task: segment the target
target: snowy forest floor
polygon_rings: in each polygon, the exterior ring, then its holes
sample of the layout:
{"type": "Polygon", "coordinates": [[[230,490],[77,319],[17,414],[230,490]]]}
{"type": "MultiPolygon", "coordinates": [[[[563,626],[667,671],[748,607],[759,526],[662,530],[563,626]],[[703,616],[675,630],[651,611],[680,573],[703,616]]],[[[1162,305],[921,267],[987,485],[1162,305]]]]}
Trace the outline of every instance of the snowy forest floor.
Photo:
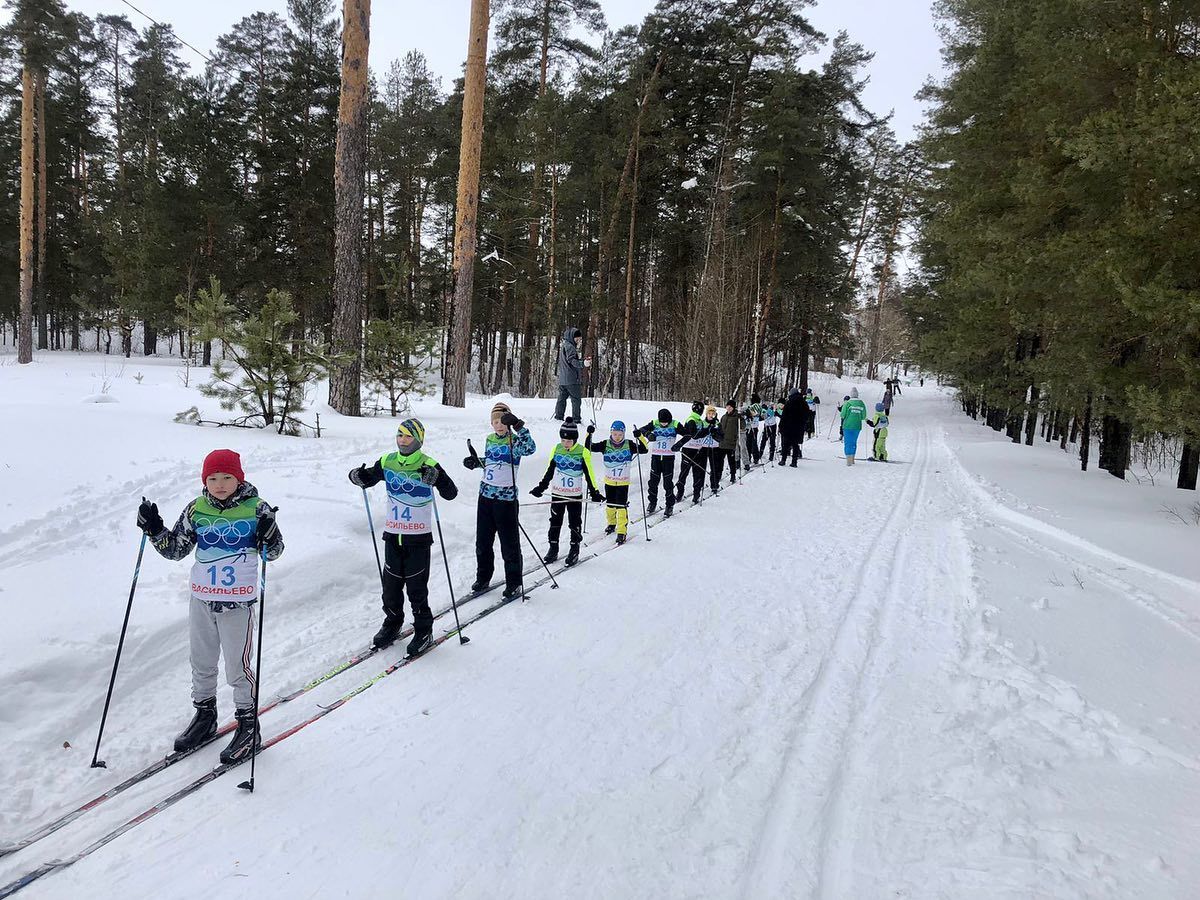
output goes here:
{"type": "MultiPolygon", "coordinates": [[[[1170,488],[1121,483],[1046,445],[1019,447],[966,418],[940,388],[908,386],[892,414],[891,464],[845,465],[826,418],[851,383],[815,376],[824,414],[798,469],[768,468],[642,537],[561,576],[561,590],[541,590],[478,624],[467,647],[450,641],[260,757],[254,795],[235,790],[245,772],[216,781],[80,862],[25,888],[20,897],[293,898],[458,897],[733,898],[1196,897],[1200,887],[1200,529],[1163,513],[1195,499],[1170,488]]],[[[162,756],[190,715],[184,565],[146,556],[105,740],[106,771],[88,767],[136,551],[135,507],[142,494],[158,501],[168,523],[197,491],[202,455],[220,445],[240,450],[248,477],[279,510],[287,551],[271,571],[263,661],[264,699],[299,686],[365,644],[379,622],[378,582],[360,497],[344,473],[392,448],[393,420],[343,420],[322,406],[323,439],[173,424],[172,414],[195,404],[217,416],[170,360],[115,361],[94,355],[43,354],[28,368],[0,361],[0,609],[0,844],[16,839],[162,756]],[[109,403],[88,403],[108,381],[109,403]]],[[[430,453],[444,463],[463,493],[440,509],[456,587],[472,580],[476,476],[460,467],[467,436],[480,446],[492,398],[473,397],[464,411],[418,401],[430,453]]],[[[215,765],[221,741],[28,848],[0,859],[0,885],[105,833],[215,765]]],[[[262,718],[267,739],[373,676],[403,654],[400,645],[262,718]]],[[[539,444],[519,475],[525,490],[537,481],[558,435],[549,400],[513,400],[539,444]]],[[[662,403],[607,400],[597,420],[644,423],[662,403]]],[[[543,548],[546,507],[527,506],[521,520],[543,548]]],[[[435,610],[449,601],[440,565],[429,580],[435,610]]],[[[601,516],[591,510],[587,540],[604,547],[601,516]]],[[[221,686],[222,722],[233,705],[221,686]]],[[[861,384],[869,404],[882,390],[861,384]]]]}

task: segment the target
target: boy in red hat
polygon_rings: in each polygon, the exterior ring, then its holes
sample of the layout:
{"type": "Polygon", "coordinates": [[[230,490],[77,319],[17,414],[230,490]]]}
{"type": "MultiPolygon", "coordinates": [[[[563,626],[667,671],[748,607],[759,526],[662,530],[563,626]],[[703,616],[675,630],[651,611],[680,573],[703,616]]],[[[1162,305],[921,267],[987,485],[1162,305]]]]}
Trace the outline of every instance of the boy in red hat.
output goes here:
{"type": "Polygon", "coordinates": [[[257,692],[252,665],[254,629],[253,605],[258,598],[258,558],[265,547],[267,560],[276,560],[285,549],[272,507],[258,497],[257,489],[246,481],[238,453],[224,448],[209,453],[202,466],[202,494],[188,504],[171,530],[166,529],[156,504],[142,500],[136,521],[160,555],[169,560],[180,560],[196,549],[190,580],[189,629],[193,703],[196,712],[189,726],[175,739],[175,752],[188,753],[210,740],[217,731],[216,694],[219,656],[224,652],[226,677],[235,694],[237,730],[220,757],[224,764],[249,757],[254,745],[261,743],[257,720],[257,692]]]}

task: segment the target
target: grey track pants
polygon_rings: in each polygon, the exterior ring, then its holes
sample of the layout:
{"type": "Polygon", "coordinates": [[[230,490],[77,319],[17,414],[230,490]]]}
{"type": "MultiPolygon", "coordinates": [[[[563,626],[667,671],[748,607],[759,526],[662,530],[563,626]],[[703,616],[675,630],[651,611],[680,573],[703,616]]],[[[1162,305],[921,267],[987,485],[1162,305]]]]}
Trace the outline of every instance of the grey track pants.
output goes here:
{"type": "Polygon", "coordinates": [[[576,423],[580,423],[581,415],[581,395],[582,387],[580,383],[572,385],[559,385],[559,393],[555,408],[554,417],[558,419],[564,419],[568,398],[571,402],[572,416],[576,423]]]}
{"type": "Polygon", "coordinates": [[[191,598],[189,615],[190,657],[192,672],[192,700],[198,702],[215,697],[217,688],[219,656],[224,654],[227,683],[233,688],[236,707],[240,709],[254,709],[253,687],[254,683],[253,659],[255,622],[252,605],[241,603],[217,603],[217,612],[209,602],[191,598]]]}

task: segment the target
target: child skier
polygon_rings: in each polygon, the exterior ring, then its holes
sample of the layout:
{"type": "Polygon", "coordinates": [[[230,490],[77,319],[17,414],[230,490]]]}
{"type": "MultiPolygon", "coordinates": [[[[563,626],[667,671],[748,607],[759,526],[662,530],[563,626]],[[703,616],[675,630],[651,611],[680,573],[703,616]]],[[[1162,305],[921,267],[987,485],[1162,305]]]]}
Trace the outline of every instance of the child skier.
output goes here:
{"type": "Polygon", "coordinates": [[[664,408],[658,411],[657,418],[640,429],[641,433],[648,438],[651,450],[650,471],[647,515],[653,514],[657,509],[658,493],[660,481],[662,482],[665,505],[664,516],[668,518],[672,515],[675,502],[674,476],[675,454],[672,446],[680,434],[684,434],[683,427],[672,415],[668,409],[664,408]]]}
{"type": "Polygon", "coordinates": [[[246,481],[238,453],[224,448],[207,454],[202,466],[202,494],[186,506],[171,530],[166,529],[156,504],[145,500],[139,506],[137,523],[160,555],[169,560],[180,560],[196,549],[190,580],[189,638],[194,718],[174,742],[175,752],[190,752],[212,738],[217,732],[216,695],[219,657],[224,653],[226,680],[234,692],[237,727],[230,744],[219,754],[222,764],[244,760],[261,741],[257,719],[257,687],[252,666],[255,627],[253,607],[259,596],[258,559],[265,549],[268,561],[281,556],[284,546],[272,507],[258,496],[257,488],[246,481]]]}
{"type": "Polygon", "coordinates": [[[548,539],[549,547],[543,561],[548,564],[558,560],[559,540],[564,514],[568,517],[570,545],[564,564],[571,566],[578,562],[582,537],[582,507],[585,487],[590,500],[602,503],[605,498],[597,489],[590,453],[578,443],[578,424],[569,416],[560,428],[560,442],[555,446],[542,479],[529,493],[540,498],[553,481],[548,539]]]}
{"type": "Polygon", "coordinates": [[[484,457],[482,461],[468,441],[470,453],[462,462],[467,469],[483,469],[477,508],[477,532],[476,537],[477,575],[471,591],[485,590],[490,583],[495,567],[494,542],[499,537],[504,566],[506,587],[503,596],[507,601],[522,595],[522,561],[518,515],[519,507],[515,485],[521,459],[536,452],[536,445],[524,422],[516,417],[504,402],[496,402],[491,413],[492,433],[487,436],[484,457]]]}
{"type": "Polygon", "coordinates": [[[782,407],[769,400],[764,407],[764,426],[762,444],[769,448],[768,461],[773,462],[775,457],[777,441],[779,412],[782,407]]]}
{"type": "Polygon", "coordinates": [[[844,451],[848,467],[854,465],[858,439],[863,423],[867,416],[867,410],[865,405],[859,397],[857,388],[852,388],[850,394],[842,404],[841,415],[843,434],[844,451]]]}
{"type": "Polygon", "coordinates": [[[817,426],[817,419],[819,408],[821,402],[819,396],[816,396],[811,388],[806,388],[805,401],[809,408],[811,414],[809,418],[809,426],[807,432],[809,438],[814,437],[817,426]]]}
{"type": "Polygon", "coordinates": [[[634,455],[648,453],[648,443],[639,429],[634,429],[632,440],[625,440],[625,423],[617,419],[612,423],[609,440],[593,445],[591,438],[596,426],[588,425],[584,448],[589,452],[603,453],[605,472],[605,497],[607,504],[607,524],[605,534],[617,533],[616,544],[625,544],[628,526],[628,499],[634,455]]]}
{"type": "Polygon", "coordinates": [[[435,489],[446,501],[457,497],[457,487],[435,459],[422,452],[426,429],[418,419],[410,418],[398,424],[396,435],[397,451],[384,454],[371,466],[363,464],[349,472],[349,481],[364,490],[384,481],[387,493],[388,510],[383,529],[384,559],[382,594],[384,622],[372,639],[372,646],[381,649],[393,644],[404,625],[404,595],[406,590],[413,615],[413,636],[407,647],[407,656],[415,656],[429,648],[432,640],[433,615],[428,602],[428,587],[433,539],[433,493],[435,489]]]}
{"type": "Polygon", "coordinates": [[[704,468],[700,463],[700,452],[703,446],[700,434],[704,420],[702,414],[705,408],[705,402],[698,400],[692,402],[691,411],[686,419],[680,432],[683,437],[672,446],[673,451],[681,451],[680,473],[676,487],[675,501],[681,503],[689,476],[694,479],[694,497],[693,504],[697,502],[702,489],[705,472],[704,468]]]}
{"type": "Polygon", "coordinates": [[[724,464],[728,464],[730,484],[736,483],[737,465],[737,454],[739,446],[746,448],[741,456],[744,461],[749,455],[747,436],[753,432],[745,428],[734,399],[730,399],[726,404],[725,411],[719,422],[721,437],[718,446],[712,450],[712,485],[714,493],[718,492],[724,464]]]}
{"type": "Polygon", "coordinates": [[[867,420],[867,424],[873,428],[873,448],[870,460],[887,462],[888,458],[886,446],[889,424],[889,417],[884,403],[880,402],[875,405],[876,416],[874,420],[867,420]]]}
{"type": "MultiPolygon", "coordinates": [[[[719,447],[723,434],[719,424],[716,406],[708,405],[705,409],[703,422],[698,436],[700,448],[696,462],[702,473],[705,469],[709,470],[711,491],[715,494],[719,492],[720,463],[719,447]]],[[[699,489],[694,492],[693,503],[699,503],[699,489]]]]}
{"type": "Polygon", "coordinates": [[[761,397],[755,392],[751,397],[751,402],[747,410],[745,425],[747,433],[745,437],[747,448],[746,470],[749,470],[751,464],[757,464],[761,459],[763,449],[760,443],[759,439],[762,416],[761,397]]]}

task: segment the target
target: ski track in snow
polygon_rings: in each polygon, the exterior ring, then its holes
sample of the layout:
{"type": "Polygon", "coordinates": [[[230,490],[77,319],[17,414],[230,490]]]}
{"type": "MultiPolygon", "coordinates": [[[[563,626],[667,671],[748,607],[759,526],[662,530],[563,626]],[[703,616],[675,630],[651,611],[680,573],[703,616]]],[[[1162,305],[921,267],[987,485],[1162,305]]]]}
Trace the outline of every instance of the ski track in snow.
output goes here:
{"type": "MultiPolygon", "coordinates": [[[[222,779],[20,896],[295,897],[429,897],[764,898],[1187,898],[1200,896],[1200,702],[1200,585],[1015,510],[969,469],[946,439],[961,418],[936,388],[899,397],[890,442],[897,464],[844,467],[833,441],[810,441],[799,470],[768,470],[624,548],[563,574],[561,591],[546,590],[479,623],[469,650],[448,644],[264,755],[252,800],[222,779]]],[[[49,624],[18,618],[31,643],[0,664],[0,727],[20,737],[0,761],[0,833],[16,838],[155,758],[178,728],[187,693],[186,630],[177,612],[184,564],[145,563],[103,751],[113,770],[86,770],[116,635],[133,559],[130,497],[154,497],[169,525],[193,491],[196,444],[233,441],[180,426],[153,426],[162,440],[129,471],[113,465],[104,480],[77,473],[0,528],[5,603],[32,586],[50,593],[49,624]],[[102,583],[103,610],[89,597],[69,599],[102,583]],[[87,508],[94,527],[77,528],[79,509],[87,508]],[[53,757],[66,734],[76,749],[53,757]]],[[[378,585],[358,492],[345,488],[345,470],[386,450],[379,423],[331,420],[331,440],[279,442],[253,434],[251,479],[280,510],[288,552],[271,576],[264,659],[271,696],[303,683],[363,643],[378,623],[378,585]]],[[[208,769],[221,742],[0,863],[0,885],[46,859],[67,855],[208,769]]],[[[441,510],[456,587],[468,578],[473,549],[474,481],[457,464],[463,437],[481,441],[488,399],[464,414],[430,405],[434,453],[452,472],[463,496],[441,510]]],[[[282,731],[391,663],[390,653],[263,717],[265,738],[282,731]]],[[[538,478],[553,440],[548,401],[516,401],[539,437],[539,452],[519,478],[526,489],[538,478]]],[[[610,401],[617,416],[636,421],[662,404],[610,401]]],[[[79,414],[99,424],[133,410],[112,404],[79,414]]],[[[534,541],[544,542],[545,508],[522,517],[534,541]]],[[[429,585],[435,610],[449,600],[441,568],[429,585]]],[[[817,375],[819,391],[831,400],[850,386],[817,375]]],[[[184,392],[160,385],[174,407],[184,392]]]]}

